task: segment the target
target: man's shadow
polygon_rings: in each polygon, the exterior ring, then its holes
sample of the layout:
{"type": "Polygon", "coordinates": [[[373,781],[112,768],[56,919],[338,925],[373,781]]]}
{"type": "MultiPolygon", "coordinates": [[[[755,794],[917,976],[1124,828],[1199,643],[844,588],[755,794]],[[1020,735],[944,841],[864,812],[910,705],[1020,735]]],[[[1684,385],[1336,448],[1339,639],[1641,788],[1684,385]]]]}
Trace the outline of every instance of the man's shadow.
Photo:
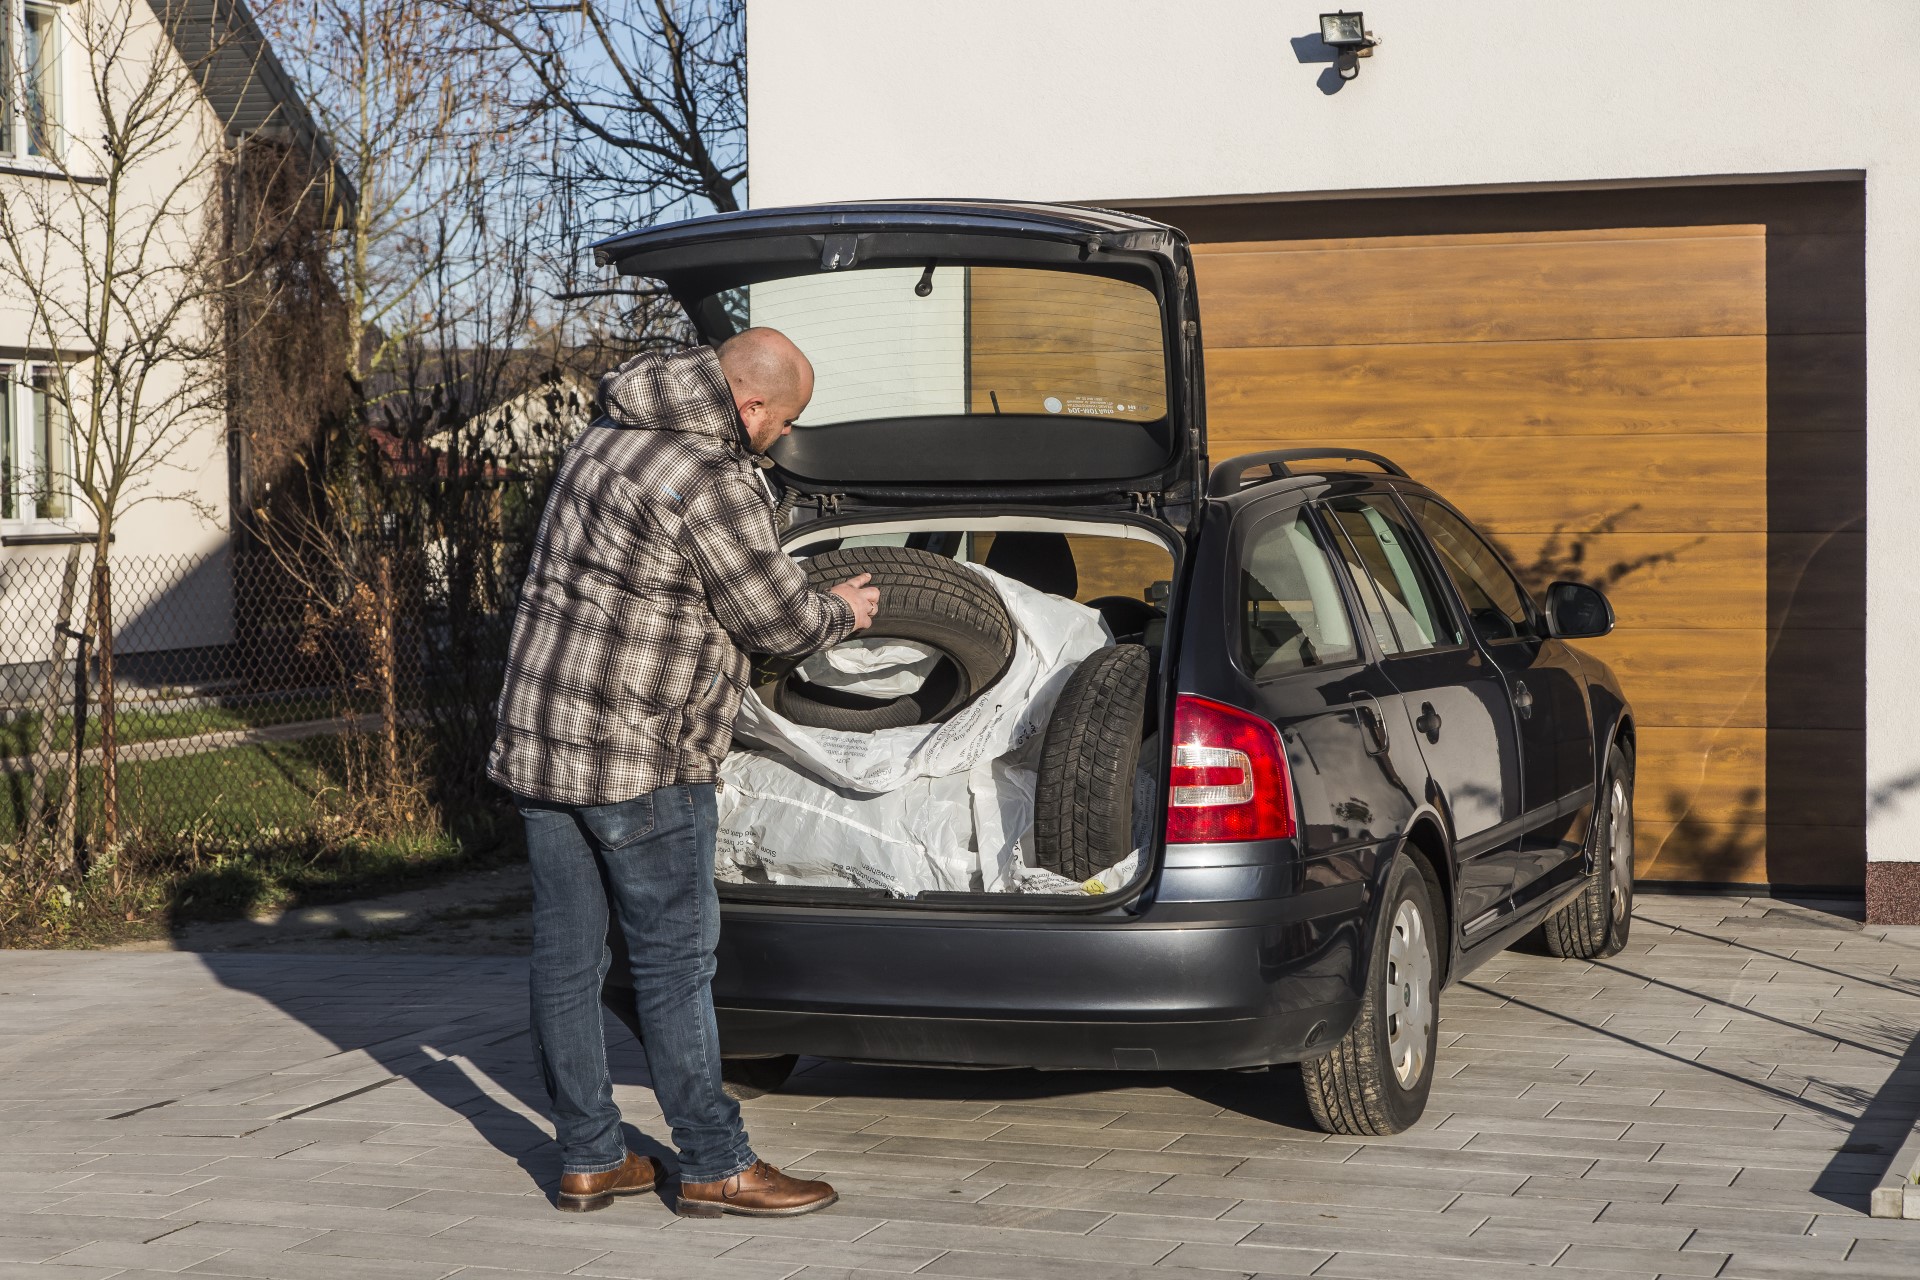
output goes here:
{"type": "MultiPolygon", "coordinates": [[[[343,1119],[359,1099],[378,1100],[378,1090],[405,1083],[446,1109],[450,1124],[461,1120],[519,1168],[551,1200],[558,1187],[562,1159],[551,1128],[551,1106],[529,1036],[527,961],[513,956],[379,954],[379,974],[371,985],[357,981],[353,970],[371,958],[365,953],[316,952],[208,951],[197,958],[226,987],[258,997],[325,1038],[334,1052],[302,1064],[310,1069],[286,1078],[303,1086],[301,1105],[277,1120],[299,1115],[328,1119],[328,1108],[340,1104],[343,1119]],[[341,1057],[340,1097],[313,1101],[313,1083],[326,1078],[327,1056],[341,1057]],[[368,1089],[364,1067],[383,1065],[392,1075],[368,1089]]],[[[623,1111],[635,1110],[630,1089],[651,1087],[643,1048],[617,1021],[607,1029],[609,1069],[617,1091],[628,1095],[623,1111]]],[[[677,1154],[629,1121],[623,1125],[629,1149],[658,1159],[672,1175],[678,1170],[677,1154]]]]}

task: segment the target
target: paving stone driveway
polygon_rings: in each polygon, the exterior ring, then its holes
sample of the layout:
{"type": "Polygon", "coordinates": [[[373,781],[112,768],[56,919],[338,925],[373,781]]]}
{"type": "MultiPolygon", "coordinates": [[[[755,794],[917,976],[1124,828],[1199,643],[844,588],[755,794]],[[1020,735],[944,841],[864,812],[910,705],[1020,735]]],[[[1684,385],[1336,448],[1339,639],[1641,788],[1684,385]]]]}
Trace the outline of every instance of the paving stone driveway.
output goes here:
{"type": "MultiPolygon", "coordinates": [[[[614,1278],[938,1276],[1199,1280],[1258,1274],[1356,1277],[1557,1276],[1901,1277],[1920,1275],[1920,1223],[1868,1219],[1865,1202],[1920,1107],[1920,930],[1869,929],[1821,912],[1756,898],[1643,898],[1630,951],[1598,965],[1510,953],[1445,996],[1439,1081],[1426,1119],[1413,1133],[1367,1141],[1326,1138],[1309,1129],[1290,1073],[1208,1076],[929,1072],[813,1064],[783,1093],[746,1107],[757,1148],[773,1161],[833,1179],[843,1194],[835,1210],[790,1222],[678,1221],[653,1197],[582,1217],[554,1213],[540,1188],[558,1175],[524,1029],[524,965],[514,958],[369,955],[0,953],[0,1280],[93,1280],[150,1273],[313,1280],[507,1280],[537,1274],[614,1278]]],[[[643,1134],[661,1135],[637,1045],[613,1032],[620,1101],[643,1134]]]]}

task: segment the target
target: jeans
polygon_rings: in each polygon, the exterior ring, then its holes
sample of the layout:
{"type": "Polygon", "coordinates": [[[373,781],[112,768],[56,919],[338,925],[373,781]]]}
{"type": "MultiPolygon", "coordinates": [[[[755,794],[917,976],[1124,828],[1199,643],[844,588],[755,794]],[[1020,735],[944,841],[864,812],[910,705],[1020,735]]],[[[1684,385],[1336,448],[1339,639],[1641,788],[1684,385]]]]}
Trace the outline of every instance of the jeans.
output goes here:
{"type": "Polygon", "coordinates": [[[755,1162],[735,1102],[722,1091],[720,1050],[711,994],[720,913],[713,875],[717,818],[713,785],[669,785],[626,802],[581,808],[521,799],[534,894],[531,1011],[535,1046],[553,1105],[564,1173],[600,1173],[620,1167],[627,1152],[606,1058],[599,991],[612,960],[606,934],[610,902],[628,942],[639,1022],[653,1088],[680,1155],[683,1182],[722,1181],[755,1162]]]}

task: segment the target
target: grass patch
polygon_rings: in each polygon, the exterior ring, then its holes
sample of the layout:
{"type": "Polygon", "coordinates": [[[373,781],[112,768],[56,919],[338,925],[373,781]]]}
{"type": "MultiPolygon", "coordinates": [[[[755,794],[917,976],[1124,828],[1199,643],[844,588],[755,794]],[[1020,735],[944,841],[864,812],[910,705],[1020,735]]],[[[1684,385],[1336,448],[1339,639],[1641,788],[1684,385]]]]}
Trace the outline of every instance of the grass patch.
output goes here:
{"type": "MultiPolygon", "coordinates": [[[[266,910],[346,900],[430,883],[454,873],[513,861],[520,855],[517,826],[503,807],[462,805],[456,822],[445,821],[429,804],[407,818],[370,819],[366,802],[349,803],[356,746],[340,736],[261,744],[168,759],[126,762],[119,768],[123,839],[117,889],[111,862],[99,863],[78,883],[35,887],[16,845],[28,803],[30,779],[11,775],[0,789],[0,848],[0,946],[84,946],[165,933],[186,922],[244,918],[266,910]]],[[[81,813],[98,814],[99,770],[89,766],[81,775],[81,813]]],[[[56,796],[65,779],[55,775],[48,791],[56,796]]]]}
{"type": "MultiPolygon", "coordinates": [[[[308,696],[288,699],[267,699],[235,704],[217,704],[163,711],[144,708],[138,700],[121,702],[117,708],[118,740],[121,747],[217,732],[251,729],[330,718],[344,713],[332,699],[308,696]]],[[[42,713],[28,712],[0,726],[0,759],[30,756],[39,748],[42,713]]],[[[57,751],[71,749],[74,717],[68,713],[55,717],[53,739],[57,751]]],[[[84,746],[90,750],[102,744],[98,714],[89,715],[84,746]]]]}

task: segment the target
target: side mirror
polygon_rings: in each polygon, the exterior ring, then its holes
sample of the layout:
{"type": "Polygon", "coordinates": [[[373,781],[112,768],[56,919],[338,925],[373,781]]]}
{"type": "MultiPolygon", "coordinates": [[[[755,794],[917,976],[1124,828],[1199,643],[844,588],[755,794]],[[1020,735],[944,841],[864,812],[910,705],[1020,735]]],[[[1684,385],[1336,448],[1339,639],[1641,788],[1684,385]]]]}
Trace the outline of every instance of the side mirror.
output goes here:
{"type": "Polygon", "coordinates": [[[1590,585],[1571,581],[1560,581],[1553,584],[1547,591],[1546,608],[1551,636],[1561,639],[1595,638],[1609,634],[1615,625],[1615,616],[1609,601],[1599,589],[1590,585]]]}

